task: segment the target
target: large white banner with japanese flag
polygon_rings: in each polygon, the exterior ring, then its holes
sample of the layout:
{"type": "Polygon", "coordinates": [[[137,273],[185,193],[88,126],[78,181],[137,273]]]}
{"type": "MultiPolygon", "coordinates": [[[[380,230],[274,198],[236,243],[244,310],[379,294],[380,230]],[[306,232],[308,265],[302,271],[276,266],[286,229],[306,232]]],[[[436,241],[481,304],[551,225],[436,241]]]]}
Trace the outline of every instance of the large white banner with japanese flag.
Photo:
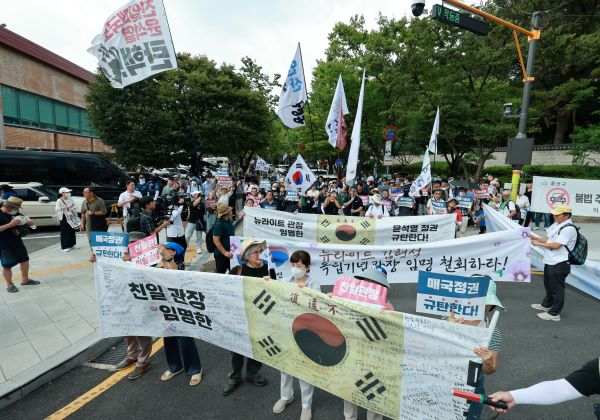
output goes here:
{"type": "Polygon", "coordinates": [[[416,180],[411,184],[410,189],[410,194],[411,196],[429,185],[432,181],[430,160],[429,153],[429,149],[427,149],[424,154],[422,166],[422,170],[416,180]]]}
{"type": "Polygon", "coordinates": [[[132,0],[111,14],[105,22],[101,32],[92,40],[92,44],[87,51],[98,58],[100,68],[114,88],[122,88],[129,85],[161,72],[177,68],[177,63],[163,2],[162,0],[132,0]]]}
{"type": "Polygon", "coordinates": [[[244,209],[243,230],[243,235],[262,239],[299,240],[305,242],[311,242],[332,243],[354,245],[387,245],[392,246],[432,242],[451,239],[455,237],[456,224],[456,214],[450,214],[404,217],[368,218],[357,216],[342,216],[300,213],[296,214],[281,211],[247,207],[244,209]]]}
{"type": "Polygon", "coordinates": [[[345,115],[349,113],[346,100],[341,74],[340,74],[330,109],[326,123],[325,129],[328,136],[328,141],[331,146],[335,148],[337,147],[338,139],[338,129],[340,125],[340,114],[345,115]]]}
{"type": "Polygon", "coordinates": [[[285,185],[286,189],[298,192],[300,194],[304,194],[317,179],[304,160],[301,155],[298,155],[295,162],[291,166],[285,179],[285,185]]]}
{"type": "Polygon", "coordinates": [[[452,389],[471,391],[483,361],[472,352],[476,346],[487,347],[498,318],[496,313],[489,328],[481,328],[415,315],[363,306],[358,303],[332,297],[306,287],[300,288],[291,283],[220,274],[150,268],[131,263],[113,263],[97,262],[95,266],[96,293],[101,337],[140,336],[168,337],[173,336],[192,337],[254,359],[299,378],[340,398],[392,419],[413,420],[461,420],[468,407],[466,401],[452,397],[452,389]]]}
{"type": "MultiPolygon", "coordinates": [[[[308,242],[302,242],[298,240],[285,240],[267,239],[271,257],[271,263],[277,274],[278,279],[285,280],[292,278],[289,256],[295,251],[303,250],[309,253],[311,257],[310,276],[324,285],[333,285],[339,277],[358,275],[375,264],[383,266],[387,271],[389,283],[417,283],[419,271],[428,271],[466,276],[487,275],[495,281],[529,282],[531,274],[530,243],[526,228],[520,230],[512,230],[442,241],[397,246],[355,245],[308,242]]],[[[231,237],[231,251],[235,255],[231,263],[232,267],[240,263],[238,245],[245,238],[231,237]]]]}
{"type": "Polygon", "coordinates": [[[278,106],[277,113],[284,125],[290,128],[296,128],[305,125],[304,110],[304,105],[307,100],[306,84],[304,78],[304,72],[300,44],[298,43],[297,49],[289,69],[281,91],[278,106]]]}
{"type": "Polygon", "coordinates": [[[363,74],[357,109],[351,135],[351,144],[348,159],[346,174],[346,184],[352,185],[353,182],[357,175],[357,167],[359,158],[360,144],[361,140],[362,114],[364,97],[365,79],[365,72],[363,69],[363,74]]]}

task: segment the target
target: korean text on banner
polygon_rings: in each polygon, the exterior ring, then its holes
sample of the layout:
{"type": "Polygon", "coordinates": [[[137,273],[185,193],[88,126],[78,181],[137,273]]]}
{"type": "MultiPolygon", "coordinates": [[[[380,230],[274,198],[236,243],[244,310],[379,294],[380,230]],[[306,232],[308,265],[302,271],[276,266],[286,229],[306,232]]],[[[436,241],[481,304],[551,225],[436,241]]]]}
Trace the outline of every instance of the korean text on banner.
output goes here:
{"type": "Polygon", "coordinates": [[[277,114],[280,118],[285,126],[292,128],[300,127],[305,125],[304,110],[304,105],[307,100],[307,95],[300,44],[298,44],[297,49],[287,74],[286,79],[282,87],[278,104],[277,114]]]}
{"type": "Polygon", "coordinates": [[[546,213],[550,213],[553,208],[562,205],[566,205],[571,207],[573,211],[573,215],[579,216],[600,217],[600,180],[588,180],[578,179],[556,178],[533,176],[533,183],[531,211],[546,213]]]}
{"type": "MultiPolygon", "coordinates": [[[[295,250],[303,250],[309,253],[311,258],[311,277],[323,285],[333,285],[340,276],[357,276],[375,263],[381,265],[387,270],[389,283],[417,283],[419,271],[427,271],[468,276],[479,275],[488,275],[496,281],[530,282],[530,241],[526,231],[528,227],[522,230],[513,230],[428,243],[392,246],[388,245],[347,245],[304,242],[267,239],[267,243],[278,279],[291,279],[291,265],[288,258],[295,250]]],[[[231,262],[232,267],[238,264],[236,252],[231,262]]],[[[241,241],[243,238],[231,237],[241,241]]]]}
{"type": "Polygon", "coordinates": [[[489,276],[477,277],[468,277],[421,271],[418,278],[416,311],[420,313],[448,316],[453,312],[456,317],[462,317],[466,320],[483,320],[485,313],[486,296],[490,280],[489,276]]]}
{"type": "Polygon", "coordinates": [[[453,398],[451,390],[455,388],[471,391],[470,365],[481,366],[481,360],[472,353],[475,346],[487,346],[497,318],[493,319],[490,329],[472,327],[414,315],[368,308],[285,282],[208,273],[156,269],[125,263],[98,262],[95,267],[95,274],[101,335],[105,337],[136,335],[149,336],[190,336],[255,359],[299,378],[339,397],[391,418],[407,420],[462,419],[467,404],[453,398]],[[372,330],[376,334],[364,334],[372,330]]]}
{"type": "Polygon", "coordinates": [[[157,234],[139,240],[128,245],[131,261],[139,265],[150,266],[157,264],[161,259],[158,249],[158,243],[157,234]]]}
{"type": "Polygon", "coordinates": [[[381,285],[376,283],[370,282],[348,277],[341,277],[336,282],[334,286],[333,293],[335,297],[346,299],[350,301],[356,301],[362,304],[366,304],[375,307],[381,308],[385,306],[387,298],[387,287],[381,285]]]}
{"type": "Polygon", "coordinates": [[[294,214],[280,211],[251,208],[246,208],[243,224],[243,235],[264,239],[297,239],[307,242],[313,242],[355,245],[399,245],[407,243],[418,243],[431,242],[450,239],[454,238],[456,215],[417,216],[374,219],[356,216],[342,216],[307,214],[302,213],[294,214]]]}
{"type": "Polygon", "coordinates": [[[114,88],[122,88],[158,73],[177,68],[177,64],[174,47],[171,38],[164,5],[162,0],[131,0],[109,16],[105,22],[101,33],[96,36],[87,51],[99,59],[99,66],[114,88]]]}
{"type": "Polygon", "coordinates": [[[129,234],[125,233],[105,232],[90,232],[90,241],[92,249],[97,259],[105,259],[103,258],[122,260],[123,254],[127,251],[129,234]]]}

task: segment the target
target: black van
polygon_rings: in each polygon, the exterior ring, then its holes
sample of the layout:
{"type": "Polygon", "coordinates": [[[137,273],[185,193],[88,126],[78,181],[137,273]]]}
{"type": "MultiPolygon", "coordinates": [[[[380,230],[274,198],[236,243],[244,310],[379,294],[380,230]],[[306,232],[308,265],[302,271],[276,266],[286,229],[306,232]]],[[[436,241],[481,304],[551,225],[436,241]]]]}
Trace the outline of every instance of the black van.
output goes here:
{"type": "Polygon", "coordinates": [[[61,187],[66,187],[73,190],[73,195],[81,196],[84,188],[88,186],[95,187],[96,194],[104,200],[108,206],[117,201],[120,193],[124,191],[127,175],[119,168],[98,155],[83,153],[53,152],[22,150],[0,150],[0,182],[39,182],[56,191],[61,187]]]}

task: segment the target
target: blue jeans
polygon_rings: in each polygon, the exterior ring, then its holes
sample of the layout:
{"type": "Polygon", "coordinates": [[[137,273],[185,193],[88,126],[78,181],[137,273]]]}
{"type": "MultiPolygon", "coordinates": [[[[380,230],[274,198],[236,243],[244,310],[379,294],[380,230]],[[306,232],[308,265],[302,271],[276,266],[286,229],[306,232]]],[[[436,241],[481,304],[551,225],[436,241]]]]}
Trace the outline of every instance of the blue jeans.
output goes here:
{"type": "Polygon", "coordinates": [[[215,213],[211,213],[213,214],[207,214],[206,219],[206,232],[208,232],[213,225],[214,225],[216,217],[215,213]]]}
{"type": "Polygon", "coordinates": [[[548,228],[551,225],[550,220],[550,214],[548,213],[544,213],[536,212],[535,219],[535,223],[536,227],[539,227],[542,216],[543,214],[544,218],[544,228],[548,228]]]}
{"type": "MultiPolygon", "coordinates": [[[[469,409],[466,418],[468,420],[478,420],[481,418],[483,411],[483,404],[478,403],[474,402],[469,402],[469,409]]],[[[479,380],[476,383],[474,393],[479,394],[485,394],[484,385],[484,374],[482,373],[479,380]]]]}
{"type": "Polygon", "coordinates": [[[170,372],[177,372],[184,368],[186,375],[190,376],[202,372],[201,363],[196,345],[194,339],[190,337],[164,337],[164,349],[168,366],[170,372]]]}

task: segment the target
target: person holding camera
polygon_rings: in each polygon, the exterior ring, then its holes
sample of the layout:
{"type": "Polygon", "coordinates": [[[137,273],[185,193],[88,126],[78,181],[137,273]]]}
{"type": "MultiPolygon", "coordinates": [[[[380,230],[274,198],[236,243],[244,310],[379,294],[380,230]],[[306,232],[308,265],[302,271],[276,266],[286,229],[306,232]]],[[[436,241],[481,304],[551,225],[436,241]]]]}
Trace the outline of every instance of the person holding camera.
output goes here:
{"type": "Polygon", "coordinates": [[[167,227],[171,224],[170,220],[166,220],[162,222],[162,224],[157,226],[153,213],[156,208],[156,203],[153,197],[146,196],[140,200],[140,204],[142,211],[140,215],[140,231],[144,233],[146,237],[156,234],[167,227]]]}
{"type": "Polygon", "coordinates": [[[127,223],[130,217],[134,217],[140,215],[139,201],[142,197],[142,193],[140,191],[136,191],[134,181],[131,180],[126,183],[126,191],[120,194],[118,201],[117,206],[123,209],[123,221],[125,228],[127,225],[127,223]]]}
{"type": "Polygon", "coordinates": [[[3,275],[9,293],[15,293],[19,290],[12,281],[12,268],[19,263],[22,277],[21,284],[23,286],[40,284],[40,282],[29,278],[29,256],[21,238],[21,234],[18,228],[25,225],[32,226],[33,222],[23,217],[16,217],[23,202],[24,201],[15,196],[10,196],[4,200],[0,209],[0,260],[3,270],[3,275]]]}
{"type": "Polygon", "coordinates": [[[166,229],[167,241],[176,243],[185,249],[187,248],[187,242],[185,236],[185,230],[183,222],[183,218],[185,217],[184,211],[185,203],[185,196],[179,193],[176,197],[176,202],[169,206],[169,221],[171,222],[166,229]]]}
{"type": "Polygon", "coordinates": [[[189,243],[195,231],[196,233],[197,253],[198,255],[202,254],[202,234],[205,230],[204,218],[205,212],[205,207],[202,192],[197,190],[193,195],[193,200],[189,204],[189,209],[188,224],[185,230],[185,238],[187,243],[189,243]]]}

